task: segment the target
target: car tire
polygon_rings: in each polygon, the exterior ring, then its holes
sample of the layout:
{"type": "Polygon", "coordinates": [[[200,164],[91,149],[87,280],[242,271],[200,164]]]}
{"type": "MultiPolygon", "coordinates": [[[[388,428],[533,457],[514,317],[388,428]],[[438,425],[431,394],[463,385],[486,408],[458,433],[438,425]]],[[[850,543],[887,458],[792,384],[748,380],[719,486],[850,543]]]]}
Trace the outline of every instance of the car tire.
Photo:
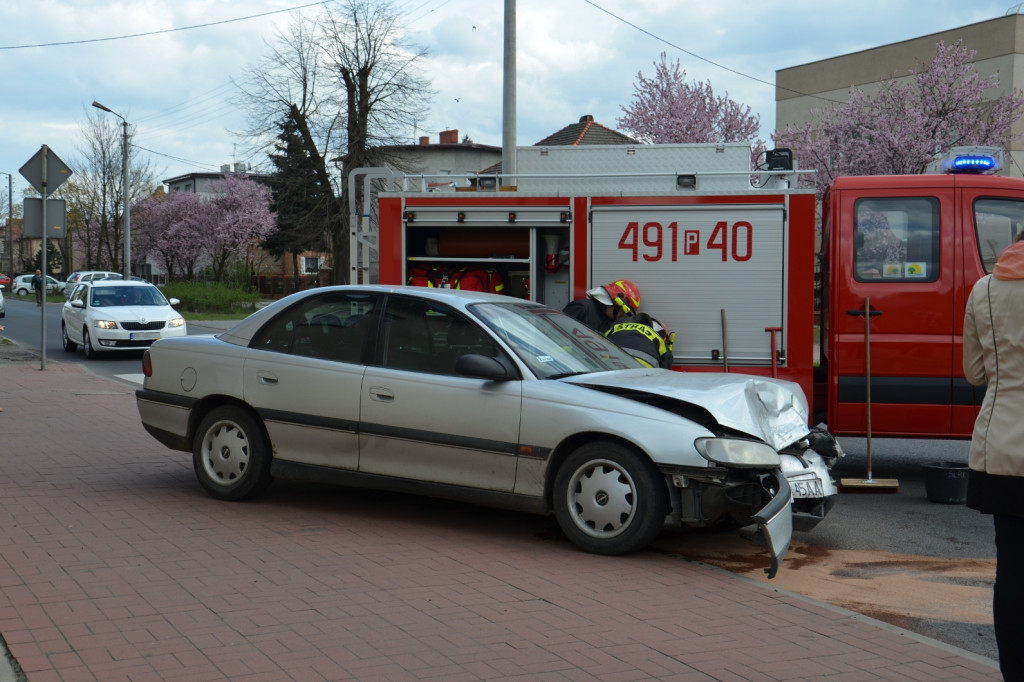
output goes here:
{"type": "Polygon", "coordinates": [[[596,442],[582,446],[571,454],[557,471],[554,486],[554,509],[557,522],[568,539],[582,549],[596,554],[615,555],[630,553],[647,547],[662,529],[669,507],[668,490],[664,478],[646,457],[621,444],[610,442],[596,442]]]}
{"type": "Polygon", "coordinates": [[[86,359],[96,359],[97,351],[93,348],[89,332],[87,328],[83,328],[83,335],[82,346],[86,359]]]}
{"type": "Polygon", "coordinates": [[[252,413],[238,406],[228,405],[216,408],[203,419],[195,435],[193,446],[193,464],[196,475],[203,488],[215,498],[225,500],[241,500],[255,497],[264,492],[272,480],[270,469],[271,460],[269,440],[262,425],[252,413]]]}
{"type": "Polygon", "coordinates": [[[64,351],[69,352],[75,352],[77,349],[77,345],[75,342],[71,341],[68,335],[66,325],[62,322],[62,339],[63,347],[64,351]]]}
{"type": "Polygon", "coordinates": [[[15,292],[18,295],[22,296],[27,295],[28,291],[28,289],[23,287],[22,288],[16,289],[15,292]]]}

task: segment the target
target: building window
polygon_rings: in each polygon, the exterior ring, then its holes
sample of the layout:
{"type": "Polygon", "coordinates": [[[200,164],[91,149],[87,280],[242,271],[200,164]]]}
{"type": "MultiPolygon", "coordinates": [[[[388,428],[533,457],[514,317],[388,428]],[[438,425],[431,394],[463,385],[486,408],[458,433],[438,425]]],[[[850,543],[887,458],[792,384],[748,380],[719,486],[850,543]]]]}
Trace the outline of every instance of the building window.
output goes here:
{"type": "Polygon", "coordinates": [[[313,275],[318,274],[319,270],[320,259],[317,257],[303,257],[303,274],[308,275],[313,275]]]}

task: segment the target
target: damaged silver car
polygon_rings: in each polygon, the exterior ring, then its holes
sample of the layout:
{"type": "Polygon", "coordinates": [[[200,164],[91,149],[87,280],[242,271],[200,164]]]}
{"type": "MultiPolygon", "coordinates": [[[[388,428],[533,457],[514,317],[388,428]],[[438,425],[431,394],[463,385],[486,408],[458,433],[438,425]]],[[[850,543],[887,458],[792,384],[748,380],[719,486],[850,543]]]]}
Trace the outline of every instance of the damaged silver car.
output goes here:
{"type": "Polygon", "coordinates": [[[797,384],[755,376],[679,372],[641,367],[629,354],[566,315],[536,303],[490,294],[418,287],[342,286],[305,291],[275,302],[222,334],[159,340],[143,355],[144,385],[137,393],[137,406],[146,431],[170,448],[191,453],[198,481],[212,496],[230,501],[258,496],[276,477],[407,492],[555,516],[566,537],[584,551],[622,555],[649,546],[667,522],[692,527],[755,525],[769,555],[769,576],[776,574],[794,530],[824,518],[834,491],[827,466],[841,451],[827,431],[809,429],[806,399],[797,384]]]}

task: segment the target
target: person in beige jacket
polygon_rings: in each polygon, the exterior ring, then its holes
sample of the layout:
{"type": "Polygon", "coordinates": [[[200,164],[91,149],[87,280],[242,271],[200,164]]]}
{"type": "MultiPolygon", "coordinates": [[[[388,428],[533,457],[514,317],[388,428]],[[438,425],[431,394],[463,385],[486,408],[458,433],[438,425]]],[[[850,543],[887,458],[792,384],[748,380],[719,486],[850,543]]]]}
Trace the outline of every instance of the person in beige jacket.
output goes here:
{"type": "Polygon", "coordinates": [[[993,600],[993,614],[1001,670],[1005,680],[1024,680],[1024,242],[1022,233],[1000,254],[992,274],[979,279],[968,298],[963,330],[963,364],[965,376],[971,384],[988,386],[974,428],[970,449],[967,506],[993,516],[996,542],[996,576],[993,600]]]}

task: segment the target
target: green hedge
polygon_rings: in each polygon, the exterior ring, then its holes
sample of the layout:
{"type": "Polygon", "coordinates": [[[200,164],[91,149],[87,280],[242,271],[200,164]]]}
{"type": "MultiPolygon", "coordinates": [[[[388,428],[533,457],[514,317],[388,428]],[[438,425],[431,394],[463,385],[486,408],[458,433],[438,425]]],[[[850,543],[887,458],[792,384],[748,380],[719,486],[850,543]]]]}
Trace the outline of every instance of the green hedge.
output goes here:
{"type": "Polygon", "coordinates": [[[261,300],[260,294],[247,288],[217,283],[177,282],[160,287],[167,298],[176,298],[181,301],[177,308],[182,312],[230,314],[250,314],[261,300]]]}

